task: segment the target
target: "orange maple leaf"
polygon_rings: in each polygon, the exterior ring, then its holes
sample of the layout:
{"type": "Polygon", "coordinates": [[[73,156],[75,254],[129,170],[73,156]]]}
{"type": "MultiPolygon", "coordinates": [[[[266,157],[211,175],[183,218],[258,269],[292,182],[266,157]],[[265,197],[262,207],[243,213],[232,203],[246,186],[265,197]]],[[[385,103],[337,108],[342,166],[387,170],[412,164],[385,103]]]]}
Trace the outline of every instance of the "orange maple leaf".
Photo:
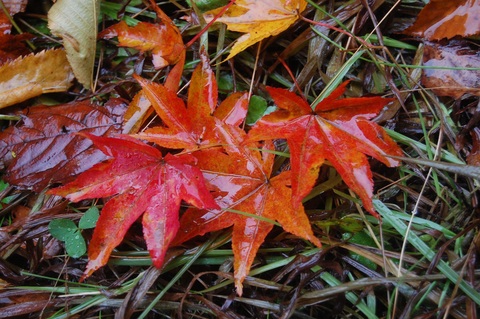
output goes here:
{"type": "Polygon", "coordinates": [[[218,89],[214,74],[211,69],[207,55],[201,55],[201,61],[195,69],[192,76],[188,97],[187,104],[172,91],[163,85],[149,82],[137,76],[135,77],[142,86],[143,91],[152,104],[155,110],[165,125],[153,127],[136,135],[136,137],[153,142],[164,147],[175,149],[196,150],[194,149],[218,146],[219,142],[215,128],[217,124],[216,119],[232,125],[239,125],[243,120],[247,112],[248,102],[248,94],[237,92],[232,94],[217,107],[218,95],[218,89]]]}
{"type": "Polygon", "coordinates": [[[401,150],[379,125],[369,120],[378,114],[383,107],[392,100],[379,97],[370,97],[338,99],[343,93],[348,82],[345,82],[312,110],[307,102],[295,94],[284,89],[274,88],[266,88],[280,109],[260,119],[249,133],[247,141],[253,141],[286,138],[291,151],[293,203],[298,206],[304,197],[310,192],[318,176],[320,166],[328,159],[337,170],[345,182],[355,193],[359,195],[366,209],[373,215],[378,217],[372,204],[373,188],[372,174],[365,154],[372,156],[389,166],[395,166],[400,163],[387,155],[402,156],[401,150]]]}
{"type": "Polygon", "coordinates": [[[256,149],[256,144],[251,144],[249,148],[238,146],[245,137],[245,132],[238,128],[224,124],[219,130],[227,150],[211,149],[198,151],[193,154],[198,160],[198,165],[202,170],[210,188],[214,190],[215,198],[221,209],[205,211],[193,208],[187,210],[182,216],[180,222],[180,230],[172,245],[179,244],[195,236],[229,227],[233,225],[232,248],[234,256],[234,280],[238,295],[242,295],[243,287],[243,282],[249,271],[260,246],[277,221],[284,230],[307,240],[320,247],[322,242],[314,235],[308,218],[302,205],[293,206],[291,200],[292,196],[291,183],[291,171],[286,171],[274,176],[272,172],[274,154],[267,152],[272,149],[272,144],[266,144],[263,154],[256,149]]]}
{"type": "Polygon", "coordinates": [[[124,20],[102,31],[99,35],[100,38],[109,39],[118,36],[119,44],[121,46],[134,48],[142,52],[151,51],[153,59],[153,64],[156,69],[162,68],[168,65],[172,65],[180,62],[182,70],[185,57],[185,48],[181,34],[179,30],[170,19],[156,4],[153,0],[151,3],[161,22],[155,24],[144,22],[140,22],[136,25],[132,27],[128,26],[124,20]]]}

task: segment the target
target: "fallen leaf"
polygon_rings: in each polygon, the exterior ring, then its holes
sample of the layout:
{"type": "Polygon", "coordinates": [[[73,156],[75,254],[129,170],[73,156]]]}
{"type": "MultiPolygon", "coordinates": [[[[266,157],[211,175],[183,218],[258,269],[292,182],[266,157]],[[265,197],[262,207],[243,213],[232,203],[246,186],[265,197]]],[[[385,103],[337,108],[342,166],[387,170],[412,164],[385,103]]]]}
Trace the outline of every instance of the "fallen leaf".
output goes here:
{"type": "Polygon", "coordinates": [[[89,261],[83,279],[89,276],[93,271],[106,264],[111,252],[122,240],[130,226],[143,214],[143,225],[144,235],[154,266],[160,268],[163,263],[166,251],[177,232],[179,225],[178,218],[181,199],[199,208],[219,208],[206,187],[201,171],[195,165],[195,159],[190,155],[175,156],[167,154],[164,158],[159,150],[140,141],[127,136],[120,138],[99,137],[89,134],[85,134],[103,152],[112,159],[97,165],[82,174],[74,181],[66,185],[49,191],[50,194],[63,196],[74,202],[84,199],[115,196],[105,204],[90,242],[88,252],[89,261]]]}
{"type": "Polygon", "coordinates": [[[468,93],[476,96],[480,95],[480,70],[477,69],[480,64],[480,54],[478,50],[473,48],[464,41],[457,41],[453,40],[446,45],[430,43],[425,43],[424,50],[423,63],[425,67],[422,73],[422,83],[424,87],[429,88],[436,94],[440,96],[449,96],[458,99],[463,95],[468,93]],[[469,68],[477,68],[476,70],[468,69],[469,68]]]}
{"type": "Polygon", "coordinates": [[[447,1],[441,0],[431,0],[421,11],[415,23],[404,31],[404,33],[423,38],[427,40],[440,40],[445,38],[449,39],[457,36],[468,37],[480,34],[480,0],[451,0],[447,1]]]}
{"type": "Polygon", "coordinates": [[[175,149],[193,150],[206,147],[217,146],[219,142],[215,129],[216,123],[215,118],[224,120],[230,123],[241,123],[247,111],[248,103],[247,94],[238,92],[230,95],[217,109],[218,89],[214,74],[211,70],[207,56],[201,55],[201,61],[193,73],[186,107],[184,102],[172,91],[160,84],[149,82],[139,77],[135,77],[142,86],[144,93],[165,125],[154,127],[136,135],[136,137],[153,142],[164,147],[175,149]]]}
{"type": "Polygon", "coordinates": [[[102,106],[95,105],[87,101],[77,102],[54,106],[34,106],[21,112],[21,121],[0,133],[0,166],[6,169],[4,177],[6,181],[23,189],[31,189],[39,193],[51,183],[68,182],[74,176],[90,168],[95,164],[105,159],[105,155],[101,151],[91,146],[93,142],[73,133],[82,132],[88,132],[105,136],[121,133],[123,117],[126,107],[122,100],[112,99],[102,106]]]}
{"type": "Polygon", "coordinates": [[[206,211],[190,209],[181,217],[181,232],[174,242],[178,244],[195,236],[234,225],[233,244],[235,273],[235,283],[238,293],[242,295],[242,283],[252,264],[259,247],[273,226],[272,221],[277,220],[285,230],[311,241],[319,246],[320,242],[313,234],[308,220],[301,205],[294,209],[291,204],[290,171],[272,177],[273,154],[263,157],[260,152],[239,146],[246,133],[238,126],[244,121],[248,106],[248,94],[238,92],[231,95],[217,107],[217,85],[207,57],[202,54],[201,62],[194,71],[189,89],[187,105],[171,91],[159,84],[151,83],[138,78],[146,95],[165,125],[164,127],[153,127],[135,136],[169,148],[184,148],[199,160],[197,166],[202,169],[222,208],[214,211],[206,211]],[[232,209],[249,213],[253,217],[246,217],[226,211],[232,209]],[[262,217],[270,220],[270,222],[261,221],[262,217]]]}
{"type": "Polygon", "coordinates": [[[119,46],[134,48],[142,52],[151,51],[153,59],[153,64],[156,69],[160,69],[178,62],[185,53],[185,49],[181,35],[178,28],[169,23],[153,24],[145,22],[140,22],[135,26],[129,27],[124,20],[106,29],[99,34],[99,38],[110,39],[117,36],[119,41],[119,46]]]}
{"type": "Polygon", "coordinates": [[[7,62],[12,61],[22,55],[26,55],[30,53],[29,49],[26,45],[24,41],[33,38],[33,35],[26,33],[14,35],[10,35],[12,25],[10,19],[15,14],[24,11],[28,2],[27,0],[6,0],[2,1],[5,8],[11,17],[9,18],[5,12],[0,7],[0,66],[7,62]]]}
{"type": "Polygon", "coordinates": [[[272,176],[272,170],[274,155],[268,152],[273,148],[269,143],[264,149],[265,153],[260,153],[254,144],[248,147],[238,147],[245,136],[244,131],[234,126],[224,124],[219,128],[225,145],[229,145],[226,149],[227,155],[224,151],[217,149],[209,149],[195,152],[194,156],[198,159],[198,165],[203,171],[206,178],[221,209],[206,211],[192,208],[187,210],[182,216],[180,222],[180,230],[173,244],[179,244],[198,235],[233,226],[232,245],[234,257],[234,280],[238,295],[242,295],[243,288],[242,284],[249,271],[260,246],[277,221],[284,230],[307,240],[320,247],[321,243],[313,234],[308,218],[301,204],[294,208],[291,201],[292,193],[290,171],[283,172],[276,176],[272,176]]]}
{"type": "Polygon", "coordinates": [[[34,55],[33,54],[16,60],[6,64],[0,67],[0,109],[26,100],[44,93],[61,92],[66,91],[71,85],[73,78],[73,74],[70,66],[66,58],[65,51],[60,49],[43,51],[34,55]]]}
{"type": "Polygon", "coordinates": [[[472,137],[472,148],[468,156],[467,157],[467,162],[469,165],[480,166],[480,129],[476,127],[470,133],[472,137]]]}
{"type": "Polygon", "coordinates": [[[14,35],[8,34],[0,35],[0,66],[1,66],[16,59],[21,56],[27,55],[31,53],[30,49],[26,46],[26,41],[33,38],[33,35],[28,33],[24,33],[19,35],[14,35]]]}
{"type": "MultiPolygon", "coordinates": [[[[16,14],[16,13],[23,12],[28,4],[28,0],[2,0],[3,5],[8,12],[10,16],[12,16],[16,14]]],[[[0,7],[0,37],[5,34],[9,34],[11,29],[12,24],[11,24],[10,20],[3,10],[2,11],[0,7]]]]}
{"type": "Polygon", "coordinates": [[[124,132],[131,134],[137,133],[140,129],[142,125],[146,120],[153,112],[150,101],[146,97],[142,90],[135,95],[132,101],[129,105],[124,117],[124,132]]]}
{"type": "Polygon", "coordinates": [[[67,58],[78,81],[88,89],[92,89],[93,71],[96,51],[97,29],[97,22],[99,11],[99,0],[57,0],[50,9],[48,13],[48,25],[52,32],[63,39],[63,45],[67,53],[67,58]]]}
{"type": "MultiPolygon", "coordinates": [[[[227,24],[228,30],[246,33],[237,39],[228,56],[227,60],[233,57],[244,50],[248,47],[270,36],[275,36],[289,28],[298,18],[298,15],[306,8],[307,2],[303,0],[266,0],[262,1],[248,0],[237,0],[226,12],[223,16],[219,17],[217,21],[227,24]]],[[[205,21],[211,21],[223,8],[219,8],[205,13],[205,21]]]]}
{"type": "Polygon", "coordinates": [[[326,159],[335,167],[345,182],[361,199],[367,211],[378,218],[372,203],[373,189],[372,175],[366,155],[372,156],[388,166],[397,166],[399,162],[388,157],[388,155],[402,156],[401,150],[382,128],[375,123],[369,121],[381,111],[384,106],[393,100],[376,97],[369,97],[338,99],[344,93],[347,82],[345,82],[317,105],[314,112],[307,102],[295,94],[284,89],[274,88],[266,88],[280,110],[267,115],[258,121],[249,133],[246,142],[282,138],[286,137],[291,153],[293,203],[299,205],[304,197],[310,192],[316,181],[320,167],[326,159]]]}

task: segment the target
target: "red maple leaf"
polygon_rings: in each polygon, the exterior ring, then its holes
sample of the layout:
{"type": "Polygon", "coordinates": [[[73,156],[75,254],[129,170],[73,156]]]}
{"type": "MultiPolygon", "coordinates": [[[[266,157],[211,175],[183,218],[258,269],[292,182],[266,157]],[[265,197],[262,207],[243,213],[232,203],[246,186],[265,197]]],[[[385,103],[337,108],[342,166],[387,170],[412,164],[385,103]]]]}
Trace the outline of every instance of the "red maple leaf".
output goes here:
{"type": "Polygon", "coordinates": [[[181,199],[199,208],[219,208],[206,186],[201,172],[195,165],[195,159],[190,155],[175,156],[168,154],[163,158],[159,150],[131,137],[113,138],[98,137],[90,134],[82,134],[92,140],[96,146],[112,159],[97,165],[82,174],[74,181],[61,187],[49,191],[50,194],[63,196],[74,202],[86,199],[115,196],[105,204],[89,245],[88,255],[89,261],[83,277],[88,277],[93,271],[106,264],[111,252],[122,240],[130,226],[143,214],[143,231],[149,252],[156,267],[162,266],[166,251],[179,228],[178,217],[181,199]]]}
{"type": "Polygon", "coordinates": [[[283,172],[276,176],[272,176],[273,154],[268,152],[271,148],[270,144],[265,147],[263,154],[256,149],[256,145],[252,145],[248,148],[238,146],[245,136],[244,131],[229,125],[217,126],[217,128],[226,146],[226,153],[220,149],[210,149],[194,152],[194,156],[198,158],[198,166],[202,168],[205,177],[214,193],[221,209],[207,211],[193,208],[187,210],[182,216],[180,222],[180,230],[173,244],[179,244],[195,236],[233,226],[232,245],[234,256],[234,276],[237,293],[242,295],[242,284],[249,271],[260,246],[277,221],[284,230],[310,241],[320,247],[322,243],[313,234],[308,218],[302,205],[293,206],[291,201],[292,197],[290,171],[283,172]]]}
{"type": "Polygon", "coordinates": [[[186,107],[183,100],[177,96],[175,92],[161,84],[151,83],[137,76],[136,78],[142,86],[144,93],[165,125],[153,127],[135,136],[153,142],[166,148],[192,150],[216,146],[219,144],[216,129],[218,119],[229,125],[239,125],[244,119],[248,106],[248,98],[246,93],[237,92],[232,94],[217,107],[218,91],[215,76],[210,67],[208,57],[203,54],[200,62],[193,73],[186,107]]]}
{"type": "Polygon", "coordinates": [[[258,121],[248,135],[247,141],[253,141],[286,138],[291,152],[293,203],[298,206],[304,197],[310,192],[318,176],[319,169],[326,159],[330,161],[340,174],[345,182],[361,199],[366,209],[373,215],[378,217],[372,204],[373,188],[372,174],[365,154],[369,155],[389,166],[395,166],[400,163],[387,155],[402,156],[401,150],[379,125],[370,121],[391,100],[379,97],[369,97],[338,99],[344,92],[348,81],[344,83],[322,101],[312,110],[307,102],[295,94],[284,89],[272,88],[266,88],[279,109],[258,121]]]}

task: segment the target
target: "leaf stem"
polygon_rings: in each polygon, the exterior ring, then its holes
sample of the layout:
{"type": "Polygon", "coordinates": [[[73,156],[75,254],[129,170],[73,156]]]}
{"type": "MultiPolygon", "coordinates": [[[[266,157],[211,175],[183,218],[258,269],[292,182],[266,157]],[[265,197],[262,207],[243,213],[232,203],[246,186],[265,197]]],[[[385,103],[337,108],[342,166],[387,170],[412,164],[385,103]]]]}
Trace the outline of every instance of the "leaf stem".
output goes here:
{"type": "Polygon", "coordinates": [[[206,32],[211,25],[220,17],[234,4],[236,0],[230,0],[230,2],[222,8],[220,12],[216,15],[214,17],[203,29],[188,42],[185,46],[185,48],[188,48],[195,43],[202,34],[206,32]]]}

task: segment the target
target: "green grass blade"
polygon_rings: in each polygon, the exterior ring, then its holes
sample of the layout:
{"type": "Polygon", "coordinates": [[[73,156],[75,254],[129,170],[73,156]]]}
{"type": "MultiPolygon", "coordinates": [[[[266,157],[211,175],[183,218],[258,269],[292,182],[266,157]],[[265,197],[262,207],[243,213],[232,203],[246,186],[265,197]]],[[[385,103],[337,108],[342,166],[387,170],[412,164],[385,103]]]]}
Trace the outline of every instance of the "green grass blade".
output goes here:
{"type": "MultiPolygon", "coordinates": [[[[458,284],[459,288],[480,307],[480,293],[478,292],[470,285],[461,278],[459,276],[457,272],[451,268],[448,264],[441,260],[439,260],[436,267],[451,281],[455,284],[458,284]]],[[[398,232],[404,236],[407,231],[407,227],[403,221],[397,217],[395,213],[392,211],[379,200],[373,200],[375,208],[379,214],[395,228],[398,232]]],[[[413,246],[431,262],[435,257],[436,253],[422,241],[418,236],[411,232],[410,231],[407,240],[413,246]]]]}

